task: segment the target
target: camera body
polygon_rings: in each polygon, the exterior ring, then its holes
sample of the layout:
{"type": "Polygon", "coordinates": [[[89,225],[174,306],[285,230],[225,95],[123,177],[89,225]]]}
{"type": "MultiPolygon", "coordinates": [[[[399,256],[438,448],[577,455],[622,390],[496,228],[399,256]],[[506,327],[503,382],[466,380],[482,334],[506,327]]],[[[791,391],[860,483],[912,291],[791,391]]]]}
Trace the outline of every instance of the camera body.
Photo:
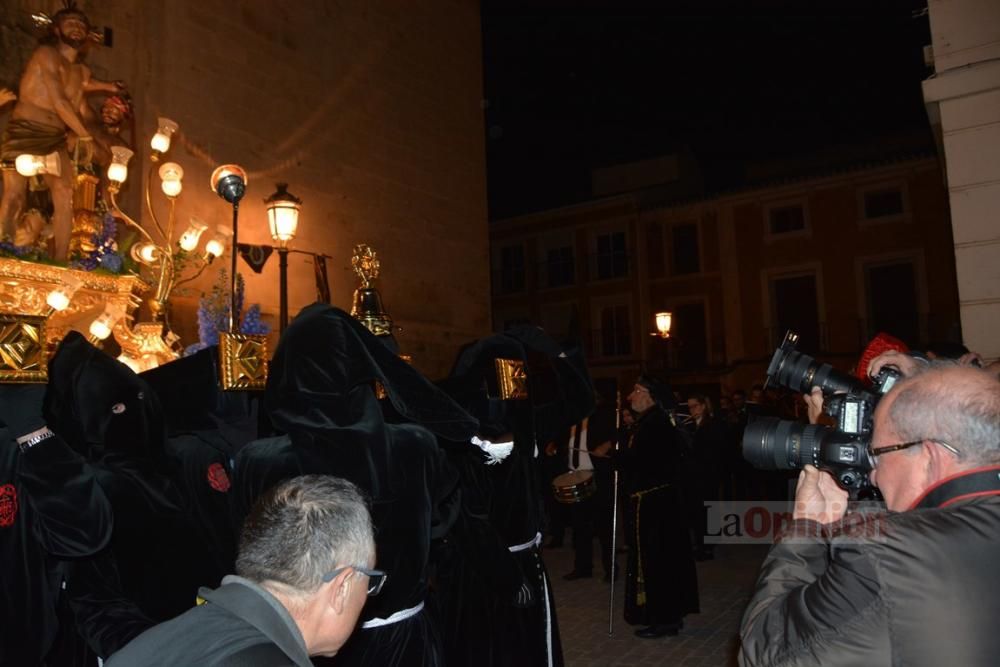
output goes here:
{"type": "Polygon", "coordinates": [[[818,386],[824,394],[824,412],[838,421],[836,428],[820,425],[812,425],[762,416],[748,423],[742,442],[744,458],[759,469],[796,470],[808,464],[830,471],[843,487],[857,491],[871,486],[868,476],[872,466],[869,450],[875,409],[881,397],[891,389],[901,375],[895,368],[885,366],[874,379],[870,389],[852,377],[797,351],[798,335],[790,330],[773,355],[767,371],[768,381],[801,393],[808,393],[818,386]]]}

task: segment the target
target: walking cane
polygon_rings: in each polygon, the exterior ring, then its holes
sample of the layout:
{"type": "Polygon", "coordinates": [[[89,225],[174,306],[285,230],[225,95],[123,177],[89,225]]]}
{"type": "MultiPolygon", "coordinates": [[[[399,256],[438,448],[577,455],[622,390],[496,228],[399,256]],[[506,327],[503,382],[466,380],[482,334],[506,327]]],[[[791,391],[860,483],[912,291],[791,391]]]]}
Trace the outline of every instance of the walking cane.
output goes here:
{"type": "MultiPolygon", "coordinates": [[[[617,564],[616,560],[617,556],[616,550],[617,532],[617,518],[619,491],[619,471],[612,460],[613,470],[613,492],[612,517],[611,558],[609,616],[609,637],[613,636],[614,618],[614,600],[617,564]]],[[[621,416],[621,403],[620,390],[616,390],[616,433],[614,449],[618,451],[620,444],[621,416]]]]}

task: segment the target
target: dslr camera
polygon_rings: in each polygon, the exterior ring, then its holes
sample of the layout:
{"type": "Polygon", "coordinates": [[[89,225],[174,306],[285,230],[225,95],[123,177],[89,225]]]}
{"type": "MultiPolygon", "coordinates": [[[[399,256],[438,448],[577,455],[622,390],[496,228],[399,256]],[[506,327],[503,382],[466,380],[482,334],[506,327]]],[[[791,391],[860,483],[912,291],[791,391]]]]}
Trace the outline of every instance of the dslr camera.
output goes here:
{"type": "Polygon", "coordinates": [[[869,453],[874,411],[879,400],[901,376],[897,369],[885,366],[873,380],[872,388],[868,388],[855,378],[796,350],[798,335],[790,330],[773,355],[767,371],[768,381],[800,393],[810,393],[814,387],[819,387],[824,395],[824,412],[838,421],[836,427],[808,424],[769,417],[758,417],[749,422],[744,432],[742,446],[744,458],[756,468],[766,470],[797,470],[808,464],[829,471],[843,488],[856,491],[871,487],[868,475],[873,466],[869,453]]]}

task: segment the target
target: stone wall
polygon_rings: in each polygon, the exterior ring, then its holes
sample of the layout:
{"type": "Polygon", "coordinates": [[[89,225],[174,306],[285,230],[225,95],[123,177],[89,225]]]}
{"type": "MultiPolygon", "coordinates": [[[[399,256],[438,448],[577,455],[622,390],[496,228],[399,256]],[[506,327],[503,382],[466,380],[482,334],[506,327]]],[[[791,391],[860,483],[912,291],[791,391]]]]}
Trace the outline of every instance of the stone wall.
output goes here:
{"type": "MultiPolygon", "coordinates": [[[[133,0],[81,1],[94,24],[114,29],[114,47],[93,49],[87,60],[98,77],[127,80],[137,106],[137,152],[123,196],[123,207],[135,216],[141,211],[140,176],[149,163],[148,142],[159,114],[174,119],[182,127],[167,158],[185,167],[184,190],[176,205],[179,226],[194,214],[213,225],[229,223],[232,209],[209,190],[208,179],[215,165],[234,161],[250,171],[247,194],[241,206],[240,241],[269,244],[263,201],[281,180],[304,201],[294,248],[326,253],[334,304],[348,310],[356,280],[350,268],[351,247],[362,242],[374,246],[383,264],[379,286],[387,309],[403,329],[398,340],[417,366],[433,377],[445,374],[458,346],[486,332],[490,324],[487,226],[479,11],[474,0],[430,0],[416,4],[389,0],[299,0],[295,2],[190,0],[156,3],[133,0]]],[[[0,83],[15,84],[36,37],[29,20],[30,11],[54,11],[60,5],[49,0],[9,0],[0,5],[0,83]]],[[[267,320],[277,328],[279,260],[273,255],[259,276],[240,261],[250,300],[261,303],[267,320]]],[[[289,261],[290,315],[315,299],[312,259],[293,253],[289,261]]],[[[209,287],[218,273],[212,266],[190,296],[176,296],[172,323],[187,344],[198,338],[194,315],[197,293],[209,287]]],[[[163,218],[168,210],[155,182],[154,204],[163,218]]]]}

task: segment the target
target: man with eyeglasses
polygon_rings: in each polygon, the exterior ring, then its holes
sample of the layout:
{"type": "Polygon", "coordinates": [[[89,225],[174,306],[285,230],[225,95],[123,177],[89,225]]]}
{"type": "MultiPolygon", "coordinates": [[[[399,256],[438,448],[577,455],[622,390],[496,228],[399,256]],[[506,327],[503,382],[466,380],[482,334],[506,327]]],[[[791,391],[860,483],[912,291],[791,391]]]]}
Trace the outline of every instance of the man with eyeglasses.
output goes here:
{"type": "Polygon", "coordinates": [[[997,377],[976,368],[935,361],[924,368],[904,368],[912,374],[892,388],[877,406],[869,455],[871,481],[882,491],[888,512],[846,516],[847,495],[828,474],[808,465],[800,476],[793,519],[769,553],[742,623],[739,664],[745,667],[769,665],[837,665],[978,666],[995,665],[1000,654],[1000,634],[995,629],[1000,613],[1000,387],[997,377]]]}
{"type": "Polygon", "coordinates": [[[110,667],[201,665],[206,666],[274,667],[279,666],[313,667],[309,656],[333,656],[349,638],[368,596],[378,594],[386,580],[386,573],[374,569],[375,549],[371,519],[364,499],[352,483],[333,476],[305,475],[281,483],[262,496],[248,516],[241,537],[235,575],[225,576],[219,589],[199,591],[205,602],[176,618],[149,629],[111,657],[106,664],[110,667]]]}

